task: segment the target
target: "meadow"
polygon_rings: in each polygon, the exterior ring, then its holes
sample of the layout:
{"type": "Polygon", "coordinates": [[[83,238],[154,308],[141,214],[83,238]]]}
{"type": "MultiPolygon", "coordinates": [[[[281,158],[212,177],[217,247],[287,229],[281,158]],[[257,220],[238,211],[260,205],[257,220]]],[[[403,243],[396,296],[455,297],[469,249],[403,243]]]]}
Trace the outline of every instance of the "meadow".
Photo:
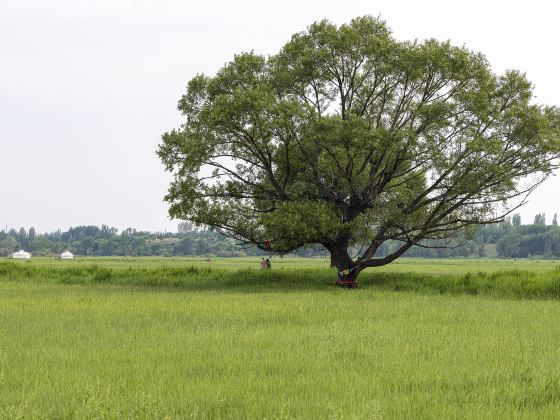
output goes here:
{"type": "Polygon", "coordinates": [[[258,270],[258,259],[219,259],[213,260],[177,258],[87,258],[68,261],[37,259],[30,261],[0,261],[0,418],[457,418],[560,418],[560,270],[554,261],[459,260],[406,260],[362,274],[358,290],[343,290],[332,286],[335,276],[325,259],[274,259],[272,270],[258,270]]]}

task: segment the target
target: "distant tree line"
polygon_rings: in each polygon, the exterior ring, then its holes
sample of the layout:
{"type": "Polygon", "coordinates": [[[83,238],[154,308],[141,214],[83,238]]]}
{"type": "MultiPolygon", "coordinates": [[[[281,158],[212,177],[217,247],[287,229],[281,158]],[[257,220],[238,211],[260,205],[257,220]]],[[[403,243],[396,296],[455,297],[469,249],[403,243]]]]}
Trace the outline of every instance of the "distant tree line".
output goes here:
{"type": "MultiPolygon", "coordinates": [[[[59,230],[48,233],[38,233],[32,226],[28,231],[24,228],[0,231],[0,256],[5,257],[22,248],[38,256],[57,256],[66,249],[79,256],[204,256],[231,257],[263,255],[263,251],[255,247],[242,247],[234,240],[212,230],[197,228],[189,222],[179,224],[177,233],[139,231],[129,228],[119,232],[116,228],[107,226],[83,226],[73,227],[64,232],[59,230]]],[[[535,216],[532,224],[522,224],[520,215],[516,214],[500,223],[478,226],[469,237],[459,238],[452,242],[425,241],[407,251],[406,256],[432,258],[471,257],[538,258],[560,258],[560,232],[556,213],[553,218],[551,224],[547,225],[545,214],[541,213],[535,216]]],[[[302,257],[328,256],[328,252],[319,245],[302,247],[291,254],[302,257]]],[[[385,242],[378,251],[380,255],[388,255],[400,246],[397,242],[385,242]]],[[[353,250],[357,254],[361,250],[356,245],[353,250]]]]}
{"type": "Polygon", "coordinates": [[[226,238],[214,231],[203,229],[197,229],[181,224],[178,233],[158,232],[145,232],[129,228],[120,232],[115,228],[103,224],[100,228],[96,226],[83,226],[73,227],[63,232],[59,230],[49,233],[38,234],[33,227],[27,231],[23,228],[17,230],[11,229],[6,232],[0,232],[0,256],[8,256],[16,250],[23,249],[30,252],[36,256],[55,256],[66,250],[81,256],[204,256],[214,255],[226,257],[243,256],[257,250],[243,250],[232,239],[226,238]]]}

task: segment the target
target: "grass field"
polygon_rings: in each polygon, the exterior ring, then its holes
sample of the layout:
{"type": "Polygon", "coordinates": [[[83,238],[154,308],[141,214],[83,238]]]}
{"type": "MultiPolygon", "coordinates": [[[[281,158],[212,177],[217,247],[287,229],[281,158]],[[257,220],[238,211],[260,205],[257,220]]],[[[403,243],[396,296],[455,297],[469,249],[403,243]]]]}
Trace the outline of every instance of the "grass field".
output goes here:
{"type": "Polygon", "coordinates": [[[560,273],[558,262],[461,260],[406,260],[363,275],[360,290],[344,290],[331,287],[334,277],[327,260],[275,260],[271,271],[257,271],[258,259],[221,260],[131,259],[88,259],[65,262],[35,259],[30,262],[0,262],[0,418],[469,418],[560,418],[560,273]]]}
{"type": "MultiPolygon", "coordinates": [[[[44,257],[35,257],[29,261],[12,261],[15,263],[23,263],[35,266],[60,268],[61,267],[77,267],[88,266],[93,264],[112,269],[162,268],[187,267],[237,269],[251,268],[255,269],[259,267],[260,257],[232,258],[213,258],[209,261],[203,258],[175,257],[164,258],[158,257],[83,257],[65,261],[44,257]]],[[[516,261],[512,259],[437,259],[401,258],[389,265],[379,268],[376,272],[388,273],[395,272],[410,272],[430,274],[462,274],[475,271],[491,272],[514,269],[536,271],[547,271],[560,266],[560,261],[520,259],[516,261]]],[[[328,268],[330,260],[326,258],[284,258],[274,257],[272,261],[274,269],[328,268]]],[[[11,261],[6,259],[0,261],[11,261]]]]}

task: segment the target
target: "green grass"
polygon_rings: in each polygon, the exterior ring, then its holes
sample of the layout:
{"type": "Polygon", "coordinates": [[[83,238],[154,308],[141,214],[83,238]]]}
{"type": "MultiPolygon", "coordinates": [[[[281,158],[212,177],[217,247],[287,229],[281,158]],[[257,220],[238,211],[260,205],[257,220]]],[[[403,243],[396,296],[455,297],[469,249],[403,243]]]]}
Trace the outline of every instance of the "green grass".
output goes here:
{"type": "MultiPolygon", "coordinates": [[[[336,277],[335,271],[325,266],[325,262],[321,260],[310,260],[323,265],[314,266],[298,259],[286,260],[274,264],[274,270],[260,270],[255,267],[255,260],[242,260],[226,259],[214,261],[215,266],[200,259],[184,259],[182,266],[177,263],[182,260],[152,259],[112,259],[88,259],[69,262],[52,260],[0,262],[0,280],[16,282],[30,281],[38,283],[81,284],[111,284],[129,286],[171,287],[189,291],[232,290],[249,292],[303,290],[323,290],[332,286],[336,277]],[[230,268],[234,264],[238,264],[237,268],[230,268]]],[[[496,261],[491,263],[483,260],[440,260],[440,266],[436,260],[406,260],[399,264],[389,265],[381,269],[364,271],[359,278],[361,287],[395,291],[411,291],[432,294],[480,294],[498,297],[552,299],[560,299],[560,265],[553,261],[532,264],[525,262],[518,264],[496,261]]]]}
{"type": "MultiPolygon", "coordinates": [[[[59,268],[64,267],[80,267],[93,264],[112,269],[147,268],[170,268],[192,266],[200,268],[246,269],[258,269],[260,257],[230,258],[212,258],[209,262],[205,258],[195,257],[80,257],[73,260],[63,261],[48,257],[33,257],[30,261],[13,260],[14,263],[24,264],[35,266],[59,268]]],[[[371,271],[387,273],[392,272],[410,272],[428,274],[462,274],[473,271],[493,272],[503,270],[513,270],[548,271],[560,265],[560,261],[520,259],[516,261],[512,259],[435,259],[401,258],[391,264],[371,271]]],[[[272,261],[274,270],[310,268],[329,268],[330,259],[325,258],[287,258],[273,257],[272,261]]],[[[0,262],[13,261],[8,259],[0,259],[0,262]]]]}
{"type": "Polygon", "coordinates": [[[484,267],[484,262],[467,260],[443,261],[438,261],[410,260],[363,275],[359,290],[342,290],[331,286],[334,276],[324,260],[313,269],[299,260],[276,264],[271,272],[252,269],[256,260],[218,262],[155,259],[101,259],[69,262],[43,261],[0,263],[0,418],[479,418],[558,418],[560,414],[560,272],[554,263],[523,262],[523,266],[484,267]]]}

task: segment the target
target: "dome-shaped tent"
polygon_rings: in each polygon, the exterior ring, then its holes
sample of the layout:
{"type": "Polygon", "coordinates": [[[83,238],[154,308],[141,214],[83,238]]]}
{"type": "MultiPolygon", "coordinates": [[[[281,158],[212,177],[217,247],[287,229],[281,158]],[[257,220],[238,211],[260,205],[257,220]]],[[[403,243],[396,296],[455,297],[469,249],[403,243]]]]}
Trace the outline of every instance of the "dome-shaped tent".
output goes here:
{"type": "Polygon", "coordinates": [[[18,252],[13,253],[12,258],[15,259],[29,259],[31,258],[31,254],[23,250],[16,251],[18,252]]]}
{"type": "Polygon", "coordinates": [[[60,255],[60,259],[73,259],[74,257],[74,256],[71,252],[67,251],[65,251],[60,255]]]}

